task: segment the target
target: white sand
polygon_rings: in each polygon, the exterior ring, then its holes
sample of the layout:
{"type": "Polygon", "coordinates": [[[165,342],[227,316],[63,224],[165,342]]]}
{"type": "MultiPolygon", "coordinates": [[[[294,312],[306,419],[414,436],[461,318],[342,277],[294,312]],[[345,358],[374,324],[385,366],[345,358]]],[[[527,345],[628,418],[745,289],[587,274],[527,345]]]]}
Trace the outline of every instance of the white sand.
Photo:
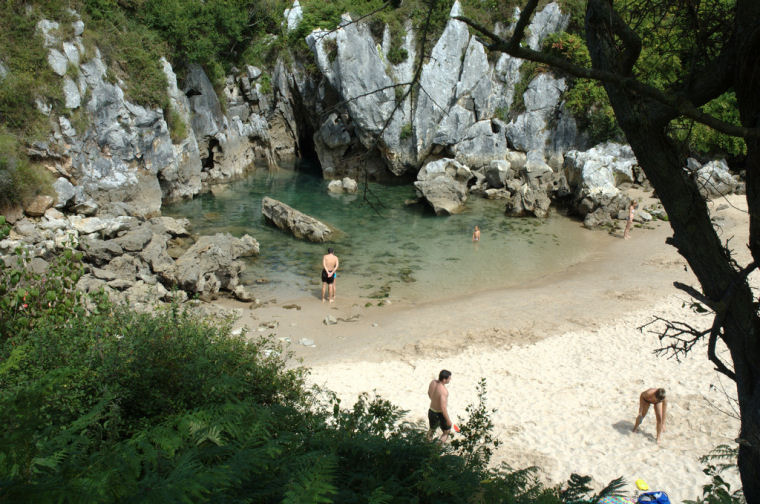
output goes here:
{"type": "MultiPolygon", "coordinates": [[[[735,396],[731,382],[717,374],[707,360],[704,346],[697,347],[682,363],[652,354],[660,345],[656,335],[636,329],[656,315],[706,328],[713,319],[689,310],[690,299],[671,285],[674,280],[698,285],[675,250],[663,242],[671,233],[668,224],[660,223],[650,230],[634,229],[629,242],[600,232],[600,248],[591,257],[560,275],[538,280],[532,285],[430,303],[364,307],[365,300],[340,298],[334,305],[321,304],[314,294],[299,300],[280,300],[263,308],[245,311],[239,323],[258,333],[293,341],[292,350],[311,371],[310,381],[335,391],[347,406],[362,392],[373,391],[409,411],[409,419],[423,424],[428,404],[427,385],[442,367],[452,371],[449,412],[454,420],[464,420],[466,404],[475,403],[477,381],[484,376],[488,383],[488,406],[499,410],[493,417],[498,437],[503,443],[493,460],[514,467],[541,466],[543,478],[551,484],[563,482],[574,472],[593,476],[599,486],[618,476],[625,477],[632,492],[635,479],[642,478],[654,489],[667,491],[673,502],[697,498],[707,480],[698,458],[720,443],[731,444],[738,434],[739,420],[719,410],[731,410],[722,386],[735,396]],[[666,387],[669,400],[666,428],[661,444],[656,445],[654,413],[651,409],[638,434],[630,433],[637,413],[639,392],[650,387],[666,387]],[[340,318],[336,326],[321,323],[328,314],[340,318]],[[303,337],[316,342],[310,348],[296,343],[303,337]],[[282,309],[294,303],[300,309],[282,309]]],[[[740,259],[746,256],[746,213],[719,200],[713,204],[713,212],[723,227],[723,237],[738,235],[731,243],[740,259]]],[[[730,204],[746,208],[741,197],[732,197],[730,204]]],[[[729,481],[738,485],[738,475],[728,475],[729,481]]]]}

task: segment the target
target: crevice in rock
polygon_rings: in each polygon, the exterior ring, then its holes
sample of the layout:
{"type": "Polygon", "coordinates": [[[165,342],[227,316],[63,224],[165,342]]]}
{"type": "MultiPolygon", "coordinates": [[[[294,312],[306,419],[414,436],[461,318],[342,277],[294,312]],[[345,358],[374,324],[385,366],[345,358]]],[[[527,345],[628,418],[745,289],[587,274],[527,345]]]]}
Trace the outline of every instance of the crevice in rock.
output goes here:
{"type": "Polygon", "coordinates": [[[215,138],[210,138],[208,144],[208,151],[207,149],[208,156],[201,158],[202,167],[202,171],[206,171],[211,170],[214,166],[214,155],[215,149],[220,147],[219,141],[215,138]]]}

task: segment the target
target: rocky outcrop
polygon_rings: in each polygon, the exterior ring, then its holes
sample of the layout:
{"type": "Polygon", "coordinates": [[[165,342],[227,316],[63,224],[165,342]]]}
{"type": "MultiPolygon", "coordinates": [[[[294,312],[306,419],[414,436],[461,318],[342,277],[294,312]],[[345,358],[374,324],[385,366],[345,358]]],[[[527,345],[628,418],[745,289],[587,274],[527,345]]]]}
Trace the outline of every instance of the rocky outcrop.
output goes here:
{"type": "MultiPolygon", "coordinates": [[[[574,209],[582,218],[600,208],[610,216],[615,216],[620,209],[626,208],[629,200],[620,191],[617,186],[624,182],[642,182],[638,177],[641,172],[636,169],[638,164],[630,146],[613,143],[604,143],[596,146],[586,151],[570,151],[564,155],[564,168],[569,184],[573,189],[574,209]]],[[[601,221],[597,216],[595,221],[601,221]]]]}
{"type": "Polygon", "coordinates": [[[268,221],[280,229],[293,234],[296,238],[313,242],[323,242],[330,241],[336,233],[336,229],[314,218],[302,213],[283,203],[265,196],[262,200],[262,214],[268,221]]]}
{"type": "Polygon", "coordinates": [[[469,168],[455,160],[444,158],[427,164],[419,171],[417,180],[414,184],[417,194],[431,206],[437,215],[450,215],[460,212],[467,199],[467,184],[473,177],[472,173],[469,168]]]}
{"type": "Polygon", "coordinates": [[[686,169],[692,174],[699,188],[700,194],[706,199],[715,199],[729,194],[738,193],[742,194],[745,190],[745,185],[739,178],[731,174],[724,159],[711,161],[703,165],[693,158],[688,158],[686,169]]]}
{"type": "Polygon", "coordinates": [[[209,297],[216,295],[221,290],[234,291],[239,282],[239,274],[245,265],[236,259],[243,257],[249,257],[259,254],[259,243],[247,234],[240,239],[232,237],[229,233],[219,233],[213,236],[203,236],[180,257],[168,274],[172,277],[181,288],[209,297]]]}
{"type": "Polygon", "coordinates": [[[185,219],[175,219],[168,217],[145,219],[125,216],[112,218],[86,217],[79,215],[67,216],[50,207],[40,219],[22,219],[16,222],[7,239],[0,241],[0,258],[10,265],[17,248],[24,249],[35,262],[33,266],[43,272],[56,255],[67,249],[78,249],[82,253],[86,271],[77,287],[86,292],[103,290],[116,302],[126,302],[139,308],[147,308],[156,301],[183,300],[193,295],[211,298],[224,291],[236,296],[250,297],[250,292],[239,284],[238,275],[245,265],[237,259],[259,254],[259,242],[247,235],[237,239],[226,233],[201,237],[185,251],[178,254],[176,262],[169,254],[168,247],[181,239],[188,239],[189,222],[185,219]]]}

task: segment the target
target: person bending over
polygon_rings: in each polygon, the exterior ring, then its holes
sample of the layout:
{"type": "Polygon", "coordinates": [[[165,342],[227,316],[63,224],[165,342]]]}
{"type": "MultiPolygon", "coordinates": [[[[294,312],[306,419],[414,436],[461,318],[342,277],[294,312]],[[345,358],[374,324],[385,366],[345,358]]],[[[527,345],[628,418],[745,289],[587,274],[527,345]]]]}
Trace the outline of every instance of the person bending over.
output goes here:
{"type": "Polygon", "coordinates": [[[632,432],[636,432],[643,419],[646,415],[650,406],[653,405],[656,417],[656,439],[659,444],[661,433],[665,430],[666,410],[667,406],[666,393],[665,389],[661,388],[650,388],[640,393],[639,408],[639,413],[637,417],[632,432]]]}

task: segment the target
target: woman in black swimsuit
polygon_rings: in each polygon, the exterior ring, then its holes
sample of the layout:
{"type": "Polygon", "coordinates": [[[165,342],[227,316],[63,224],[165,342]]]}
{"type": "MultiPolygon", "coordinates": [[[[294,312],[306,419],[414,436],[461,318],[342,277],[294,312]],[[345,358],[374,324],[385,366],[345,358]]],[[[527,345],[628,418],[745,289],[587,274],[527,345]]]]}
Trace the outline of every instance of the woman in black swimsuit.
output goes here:
{"type": "Polygon", "coordinates": [[[650,406],[653,405],[656,417],[656,439],[659,444],[661,434],[665,429],[665,422],[667,402],[665,397],[666,393],[664,388],[650,388],[640,394],[639,413],[637,417],[632,432],[636,432],[641,422],[646,415],[650,406]]]}

